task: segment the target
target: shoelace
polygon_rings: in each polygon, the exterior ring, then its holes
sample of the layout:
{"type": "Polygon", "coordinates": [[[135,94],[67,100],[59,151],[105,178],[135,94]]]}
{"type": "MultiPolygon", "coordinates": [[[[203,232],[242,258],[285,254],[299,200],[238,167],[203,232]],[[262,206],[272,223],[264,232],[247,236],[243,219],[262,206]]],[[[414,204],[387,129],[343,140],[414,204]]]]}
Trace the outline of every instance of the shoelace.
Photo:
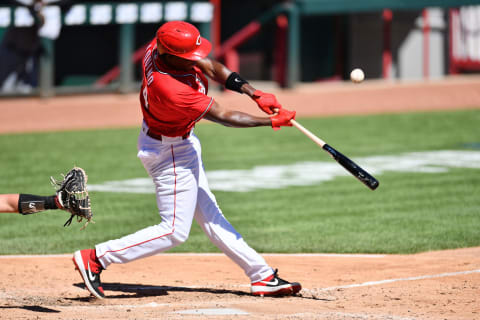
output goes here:
{"type": "Polygon", "coordinates": [[[282,281],[286,283],[290,283],[289,282],[283,279],[278,276],[278,269],[275,269],[275,270],[273,275],[275,280],[275,278],[278,279],[280,281],[282,281]]]}

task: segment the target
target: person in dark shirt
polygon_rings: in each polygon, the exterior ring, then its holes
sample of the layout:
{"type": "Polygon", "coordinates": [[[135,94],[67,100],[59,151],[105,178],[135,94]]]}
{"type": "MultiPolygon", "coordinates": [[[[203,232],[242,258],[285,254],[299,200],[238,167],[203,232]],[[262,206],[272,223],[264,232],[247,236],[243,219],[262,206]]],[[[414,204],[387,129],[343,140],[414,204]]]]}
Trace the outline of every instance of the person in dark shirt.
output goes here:
{"type": "MultiPolygon", "coordinates": [[[[21,81],[33,87],[37,86],[38,80],[37,73],[38,61],[42,50],[41,41],[38,31],[44,23],[44,18],[41,12],[43,5],[42,0],[34,0],[32,4],[26,7],[34,19],[33,25],[19,27],[12,24],[5,32],[0,45],[0,89],[6,90],[13,85],[12,82],[21,81]]],[[[21,5],[26,6],[16,1],[9,1],[13,5],[21,5]]]]}

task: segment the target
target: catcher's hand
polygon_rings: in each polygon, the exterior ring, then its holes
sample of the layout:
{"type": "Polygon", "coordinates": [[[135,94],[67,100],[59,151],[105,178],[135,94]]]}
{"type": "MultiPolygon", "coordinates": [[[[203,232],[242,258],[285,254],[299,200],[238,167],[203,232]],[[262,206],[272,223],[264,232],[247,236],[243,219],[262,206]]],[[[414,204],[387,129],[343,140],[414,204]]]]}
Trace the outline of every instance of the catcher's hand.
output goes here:
{"type": "Polygon", "coordinates": [[[56,188],[56,192],[58,200],[63,209],[68,211],[71,213],[71,217],[66,222],[63,226],[69,226],[76,215],[77,221],[80,222],[85,218],[87,220],[85,224],[81,229],[85,228],[92,219],[93,214],[91,208],[90,200],[86,186],[88,177],[83,169],[78,167],[73,167],[64,177],[62,181],[56,180],[52,177],[51,178],[52,185],[56,188]]]}

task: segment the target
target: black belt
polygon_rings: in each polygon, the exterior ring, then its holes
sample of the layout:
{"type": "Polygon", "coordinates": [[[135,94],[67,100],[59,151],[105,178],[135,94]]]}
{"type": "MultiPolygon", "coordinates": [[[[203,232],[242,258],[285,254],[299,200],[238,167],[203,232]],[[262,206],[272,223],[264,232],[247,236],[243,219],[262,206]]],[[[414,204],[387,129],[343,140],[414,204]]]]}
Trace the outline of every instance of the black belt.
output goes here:
{"type": "MultiPolygon", "coordinates": [[[[157,140],[162,141],[162,135],[157,134],[149,130],[147,130],[146,134],[150,137],[157,140]]],[[[182,140],[183,140],[187,139],[190,135],[190,132],[189,132],[182,136],[182,140]]]]}

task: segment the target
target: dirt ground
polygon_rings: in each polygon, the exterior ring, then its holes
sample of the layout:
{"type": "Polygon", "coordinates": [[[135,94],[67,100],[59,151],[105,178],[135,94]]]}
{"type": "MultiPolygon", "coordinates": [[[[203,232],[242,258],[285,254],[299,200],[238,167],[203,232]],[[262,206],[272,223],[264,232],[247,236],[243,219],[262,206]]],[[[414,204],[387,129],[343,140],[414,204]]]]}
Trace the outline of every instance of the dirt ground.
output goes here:
{"type": "MultiPolygon", "coordinates": [[[[297,117],[376,113],[395,113],[409,111],[443,110],[457,108],[469,109],[480,108],[480,76],[464,76],[424,82],[400,82],[366,81],[358,85],[344,82],[303,84],[292,90],[279,90],[264,83],[254,84],[257,88],[275,94],[283,106],[297,111],[297,117]]],[[[54,130],[68,130],[88,128],[103,128],[133,126],[139,126],[142,118],[138,100],[138,94],[112,94],[81,96],[63,96],[46,99],[37,98],[23,99],[0,99],[0,133],[54,130]]],[[[263,114],[247,96],[229,92],[217,92],[210,93],[220,104],[230,109],[235,109],[259,115],[263,114]]]]}
{"type": "Polygon", "coordinates": [[[455,250],[406,255],[264,255],[269,264],[280,268],[279,276],[301,282],[303,288],[298,296],[285,298],[262,298],[249,296],[248,280],[240,269],[222,254],[164,254],[123,265],[114,265],[102,273],[102,279],[108,299],[100,300],[90,298],[78,274],[73,268],[71,256],[25,257],[0,257],[2,273],[0,277],[0,318],[6,319],[281,319],[449,319],[480,319],[480,247],[455,250]],[[213,312],[226,314],[213,316],[213,312]]]}
{"type": "MultiPolygon", "coordinates": [[[[278,267],[280,276],[288,280],[302,282],[303,289],[298,296],[285,298],[262,298],[249,296],[249,281],[237,266],[221,254],[164,254],[123,265],[113,265],[101,275],[107,299],[99,300],[90,298],[73,266],[71,254],[55,256],[0,256],[0,319],[333,319],[388,319],[395,320],[418,319],[480,319],[480,247],[405,255],[326,255],[293,254],[287,255],[265,254],[265,259],[274,267],[278,267]]],[[[274,92],[285,107],[297,110],[299,117],[310,116],[439,110],[459,108],[480,109],[480,76],[450,78],[443,80],[412,83],[368,81],[358,85],[342,83],[328,83],[303,85],[293,90],[281,91],[260,87],[266,91],[274,92]]],[[[133,126],[139,126],[141,119],[136,94],[121,95],[66,96],[47,99],[0,99],[0,133],[5,133],[133,126]]],[[[220,104],[257,114],[256,106],[244,96],[217,92],[212,94],[220,104]]]]}

